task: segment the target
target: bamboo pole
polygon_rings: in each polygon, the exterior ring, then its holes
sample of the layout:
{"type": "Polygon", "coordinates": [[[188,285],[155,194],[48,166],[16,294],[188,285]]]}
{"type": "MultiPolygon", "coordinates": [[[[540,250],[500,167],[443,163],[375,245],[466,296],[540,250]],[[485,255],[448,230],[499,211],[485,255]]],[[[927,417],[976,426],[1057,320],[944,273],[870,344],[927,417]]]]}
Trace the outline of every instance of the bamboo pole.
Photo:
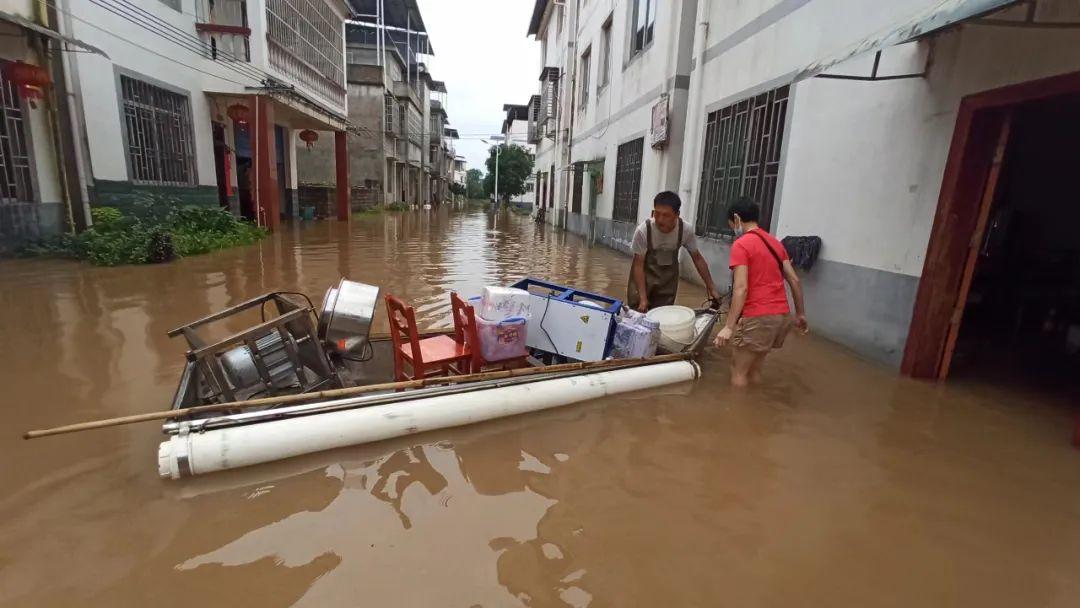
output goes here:
{"type": "Polygon", "coordinates": [[[354,396],[373,392],[420,388],[438,384],[459,384],[571,371],[591,371],[604,369],[633,367],[689,359],[690,354],[678,353],[639,359],[623,359],[551,365],[453,376],[435,377],[406,381],[384,383],[290,395],[285,395],[224,403],[195,406],[178,410],[173,409],[72,424],[53,428],[27,431],[23,436],[24,440],[48,436],[157,420],[179,418],[199,413],[252,408],[262,406],[281,405],[354,396]]]}

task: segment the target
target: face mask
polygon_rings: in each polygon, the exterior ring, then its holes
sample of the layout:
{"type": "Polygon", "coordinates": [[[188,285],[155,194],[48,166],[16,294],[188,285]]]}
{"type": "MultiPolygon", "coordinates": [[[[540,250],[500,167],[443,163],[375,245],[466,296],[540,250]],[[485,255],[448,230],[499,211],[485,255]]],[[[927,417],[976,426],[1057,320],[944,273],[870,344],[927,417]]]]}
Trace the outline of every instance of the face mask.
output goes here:
{"type": "Polygon", "coordinates": [[[743,225],[740,221],[734,229],[734,234],[736,238],[743,236],[746,232],[743,225]]]}

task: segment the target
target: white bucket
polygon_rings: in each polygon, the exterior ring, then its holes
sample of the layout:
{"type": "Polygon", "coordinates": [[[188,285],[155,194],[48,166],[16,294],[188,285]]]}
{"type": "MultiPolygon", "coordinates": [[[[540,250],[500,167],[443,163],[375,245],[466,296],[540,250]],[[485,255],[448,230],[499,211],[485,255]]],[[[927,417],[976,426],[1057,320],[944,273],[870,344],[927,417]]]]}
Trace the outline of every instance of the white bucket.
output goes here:
{"type": "Polygon", "coordinates": [[[695,334],[695,321],[696,315],[693,309],[682,306],[673,305],[660,307],[650,310],[645,317],[660,324],[660,335],[659,346],[670,352],[679,352],[686,346],[693,342],[695,334]]]}

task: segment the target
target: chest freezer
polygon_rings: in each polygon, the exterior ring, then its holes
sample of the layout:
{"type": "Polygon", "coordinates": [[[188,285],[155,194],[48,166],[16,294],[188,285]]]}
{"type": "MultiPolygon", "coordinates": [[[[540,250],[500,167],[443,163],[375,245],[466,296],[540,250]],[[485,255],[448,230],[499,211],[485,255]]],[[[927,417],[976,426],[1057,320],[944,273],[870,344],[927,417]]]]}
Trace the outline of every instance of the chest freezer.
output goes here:
{"type": "Polygon", "coordinates": [[[530,312],[526,343],[528,347],[547,353],[556,354],[576,361],[600,361],[609,355],[618,313],[622,305],[621,301],[604,296],[530,278],[517,282],[513,287],[530,291],[530,312]]]}

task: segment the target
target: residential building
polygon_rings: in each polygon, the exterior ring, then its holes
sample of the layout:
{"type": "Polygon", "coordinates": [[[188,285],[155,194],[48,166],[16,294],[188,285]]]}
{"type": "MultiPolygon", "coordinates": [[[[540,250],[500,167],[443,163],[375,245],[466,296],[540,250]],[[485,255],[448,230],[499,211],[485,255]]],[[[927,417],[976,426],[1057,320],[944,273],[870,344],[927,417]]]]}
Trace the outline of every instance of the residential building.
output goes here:
{"type": "MultiPolygon", "coordinates": [[[[186,203],[224,206],[271,229],[298,211],[294,196],[297,180],[294,146],[301,132],[322,131],[342,142],[347,129],[344,57],[344,22],[352,9],[342,0],[140,0],[96,0],[69,3],[71,34],[104,50],[111,59],[94,54],[77,54],[71,64],[71,78],[85,113],[94,117],[85,122],[90,199],[96,205],[127,206],[146,193],[163,193],[186,203]]],[[[342,190],[332,211],[340,217],[347,215],[347,189],[342,190]]],[[[345,165],[343,147],[334,164],[345,165]]]]}
{"type": "MultiPolygon", "coordinates": [[[[538,145],[538,197],[555,223],[626,252],[632,227],[648,215],[655,192],[677,189],[715,277],[726,277],[731,236],[724,209],[736,196],[750,195],[763,205],[763,226],[780,236],[820,236],[821,252],[802,280],[815,332],[917,377],[945,377],[969,333],[995,317],[1022,332],[1080,335],[1076,312],[1077,242],[1063,226],[1076,221],[1078,191],[1060,177],[1076,159],[1068,142],[1080,120],[1080,5],[1070,0],[900,0],[872,5],[858,0],[800,0],[776,3],[736,3],[713,0],[564,3],[538,0],[528,30],[544,48],[540,93],[531,127],[538,145]],[[1040,297],[1011,295],[1017,288],[999,276],[1011,257],[1022,255],[1009,240],[1025,240],[1045,255],[1034,265],[1058,268],[1036,287],[1040,297]],[[987,303],[991,293],[1008,294],[1009,312],[987,303]],[[591,179],[567,180],[583,162],[591,179]]],[[[684,276],[693,281],[693,270],[684,255],[684,276]]],[[[979,351],[969,343],[964,357],[979,351]]]]}
{"type": "Polygon", "coordinates": [[[453,182],[463,187],[467,185],[467,162],[464,156],[456,155],[453,160],[452,177],[453,182]]]}
{"type": "Polygon", "coordinates": [[[70,226],[84,227],[87,221],[84,195],[80,194],[79,173],[66,173],[66,167],[74,167],[76,149],[70,136],[64,137],[73,118],[70,105],[65,102],[64,65],[73,60],[70,50],[99,53],[104,51],[58,33],[55,10],[48,11],[43,3],[7,3],[0,15],[0,254],[8,253],[29,242],[59,234],[70,226]],[[55,89],[48,87],[19,86],[26,76],[37,77],[44,76],[53,82],[55,89]]]}
{"type": "MultiPolygon", "coordinates": [[[[220,205],[272,229],[297,210],[293,196],[297,181],[292,142],[318,128],[341,142],[347,129],[344,60],[344,22],[351,10],[344,0],[96,0],[81,3],[59,0],[55,3],[22,1],[7,4],[0,18],[6,31],[0,49],[4,61],[22,61],[47,69],[47,77],[30,87],[16,86],[4,70],[4,118],[0,162],[7,171],[0,206],[0,241],[11,244],[90,224],[89,205],[125,207],[156,194],[184,204],[220,205]]],[[[337,194],[331,213],[346,217],[345,189],[337,194]]],[[[334,164],[343,168],[346,152],[341,145],[334,164]]],[[[10,72],[27,74],[25,65],[10,72]]]]}

